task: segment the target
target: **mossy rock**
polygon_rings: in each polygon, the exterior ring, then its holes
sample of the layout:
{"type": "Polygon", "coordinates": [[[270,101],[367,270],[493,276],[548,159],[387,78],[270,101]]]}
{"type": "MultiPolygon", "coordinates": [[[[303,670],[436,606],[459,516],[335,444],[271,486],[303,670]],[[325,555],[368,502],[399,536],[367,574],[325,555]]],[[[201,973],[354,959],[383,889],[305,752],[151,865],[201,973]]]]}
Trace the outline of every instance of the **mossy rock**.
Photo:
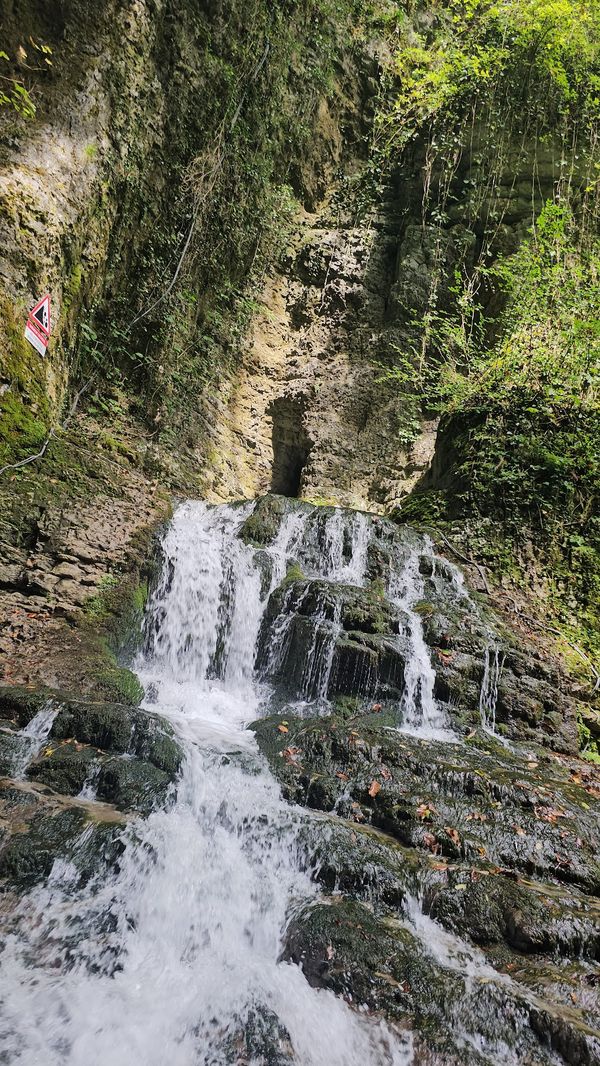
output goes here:
{"type": "Polygon", "coordinates": [[[547,894],[538,886],[521,883],[503,874],[484,876],[475,880],[463,870],[451,871],[443,888],[436,888],[428,902],[429,914],[454,932],[484,946],[504,943],[521,953],[597,958],[600,954],[600,930],[593,906],[583,897],[574,897],[564,892],[547,894]]]}
{"type": "Polygon", "coordinates": [[[121,825],[91,822],[83,809],[72,808],[51,814],[41,813],[34,817],[27,831],[14,834],[0,853],[0,878],[5,878],[15,889],[24,890],[43,881],[48,877],[57,858],[63,858],[71,861],[78,873],[80,886],[95,875],[115,864],[123,850],[121,825]]]}
{"type": "Polygon", "coordinates": [[[293,501],[284,496],[274,495],[267,495],[258,500],[251,515],[242,524],[239,535],[244,542],[259,547],[265,547],[273,541],[277,534],[283,519],[291,510],[298,509],[303,506],[297,501],[293,501]]]}
{"type": "Polygon", "coordinates": [[[528,876],[533,875],[577,885],[592,895],[600,890],[600,868],[596,851],[598,800],[582,785],[573,783],[567,770],[543,762],[543,753],[531,768],[525,758],[482,736],[478,746],[426,741],[389,728],[381,713],[347,719],[336,715],[302,720],[286,715],[284,733],[280,732],[281,716],[262,719],[251,726],[288,800],[308,807],[338,814],[361,824],[369,824],[388,833],[405,847],[423,849],[451,860],[493,864],[528,876]]]}
{"type": "Polygon", "coordinates": [[[96,791],[98,798],[114,805],[120,810],[131,811],[146,815],[158,806],[164,806],[168,798],[172,782],[171,776],[150,763],[137,759],[113,757],[106,760],[101,767],[96,787],[96,791]]]}
{"type": "Polygon", "coordinates": [[[20,687],[0,687],[0,710],[15,721],[19,728],[25,727],[50,700],[59,707],[50,732],[51,737],[58,740],[74,738],[79,742],[109,752],[135,755],[154,764],[157,768],[175,776],[179,771],[183,757],[182,750],[175,738],[170,724],[159,716],[121,703],[90,702],[75,700],[63,693],[47,689],[33,691],[20,687]]]}
{"type": "Polygon", "coordinates": [[[62,744],[29,765],[26,773],[29,778],[49,786],[56,792],[66,795],[75,796],[79,794],[95,768],[99,766],[98,754],[93,748],[85,747],[79,750],[74,744],[62,744]]]}

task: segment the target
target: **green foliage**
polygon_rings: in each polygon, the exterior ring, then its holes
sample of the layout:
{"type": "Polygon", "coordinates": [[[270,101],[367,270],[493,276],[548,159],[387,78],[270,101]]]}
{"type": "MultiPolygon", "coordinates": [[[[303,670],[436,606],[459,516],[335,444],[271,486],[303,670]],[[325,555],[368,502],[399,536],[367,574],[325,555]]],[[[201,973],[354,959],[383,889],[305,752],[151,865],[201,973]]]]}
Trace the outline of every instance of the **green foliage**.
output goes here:
{"type": "Polygon", "coordinates": [[[395,53],[394,72],[400,85],[390,109],[382,115],[381,123],[389,143],[397,146],[410,140],[424,125],[440,118],[447,129],[450,115],[461,118],[496,97],[504,108],[510,98],[552,126],[558,115],[569,115],[578,122],[595,122],[600,112],[600,7],[597,2],[584,3],[579,0],[503,0],[502,4],[483,0],[452,0],[444,5],[432,4],[429,13],[431,19],[426,32],[415,33],[399,10],[396,16],[396,34],[400,33],[402,43],[395,53]]]}
{"type": "MultiPolygon", "coordinates": [[[[502,523],[503,537],[520,544],[533,536],[537,551],[546,559],[547,577],[557,615],[571,633],[581,633],[588,650],[596,648],[600,595],[600,239],[594,238],[581,245],[573,213],[563,204],[549,203],[543,210],[529,239],[511,256],[500,258],[485,274],[504,296],[504,309],[493,322],[486,321],[467,282],[453,311],[439,317],[430,334],[439,356],[429,365],[426,380],[430,405],[437,400],[458,455],[454,473],[453,515],[496,515],[502,523]],[[451,333],[464,341],[444,348],[443,340],[451,333]],[[478,329],[464,329],[464,323],[478,318],[478,329]]],[[[414,496],[403,510],[403,517],[440,518],[448,505],[445,493],[414,496]]]]}
{"type": "Polygon", "coordinates": [[[600,3],[575,0],[452,0],[446,4],[430,3],[425,11],[390,9],[386,27],[395,58],[379,115],[378,152],[423,168],[422,246],[428,264],[429,294],[416,309],[406,308],[406,340],[386,374],[404,396],[412,419],[423,409],[442,413],[441,445],[450,459],[445,483],[411,497],[401,509],[403,520],[460,523],[469,530],[469,547],[495,569],[512,574],[538,565],[549,594],[549,608],[564,631],[594,651],[600,605],[599,447],[600,261],[598,180],[600,175],[600,3]],[[545,205],[541,185],[555,193],[545,205]]]}
{"type": "MultiPolygon", "coordinates": [[[[4,51],[0,49],[0,110],[9,109],[26,119],[34,119],[36,112],[36,108],[30,92],[18,77],[5,73],[4,63],[11,63],[9,55],[4,51]]],[[[52,50],[47,44],[40,44],[30,38],[31,46],[37,54],[37,61],[35,65],[28,64],[28,69],[37,72],[42,71],[52,66],[52,50]]],[[[28,59],[26,51],[20,47],[21,61],[28,59]]]]}

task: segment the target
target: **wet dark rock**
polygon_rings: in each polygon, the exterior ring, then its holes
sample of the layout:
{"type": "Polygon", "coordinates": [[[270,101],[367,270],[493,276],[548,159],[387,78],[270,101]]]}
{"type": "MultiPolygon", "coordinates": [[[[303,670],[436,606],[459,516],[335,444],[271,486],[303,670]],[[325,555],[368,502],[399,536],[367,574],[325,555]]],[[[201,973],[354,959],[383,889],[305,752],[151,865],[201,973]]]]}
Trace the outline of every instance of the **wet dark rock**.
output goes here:
{"type": "MultiPolygon", "coordinates": [[[[2,687],[0,691],[0,710],[13,716],[15,728],[24,728],[50,700],[59,708],[48,736],[56,740],[74,739],[81,744],[89,745],[106,752],[134,755],[153,764],[174,778],[180,769],[183,751],[175,739],[171,725],[159,716],[127,705],[78,701],[62,693],[45,690],[32,691],[16,687],[2,687]]],[[[18,747],[18,738],[0,735],[0,760],[8,744],[18,747]]]]}
{"type": "Polygon", "coordinates": [[[168,723],[157,716],[121,704],[83,703],[58,692],[0,688],[0,708],[5,716],[5,732],[0,734],[0,770],[10,775],[29,753],[29,762],[25,769],[27,781],[0,791],[0,823],[5,831],[0,839],[0,875],[20,891],[48,876],[56,859],[65,859],[73,863],[78,879],[88,879],[116,860],[122,849],[120,810],[144,815],[167,802],[182,761],[182,751],[168,723]],[[40,742],[40,750],[28,748],[29,740],[17,734],[50,700],[58,711],[47,739],[40,742]],[[113,805],[116,811],[94,805],[94,801],[78,799],[86,785],[99,800],[113,805]],[[97,823],[90,818],[94,808],[101,814],[97,823]]]}
{"type": "Polygon", "coordinates": [[[406,638],[401,635],[406,623],[403,613],[371,590],[320,580],[285,580],[272,594],[261,626],[257,664],[270,678],[282,681],[295,693],[310,698],[323,694],[330,698],[340,695],[400,699],[404,681],[404,669],[407,653],[406,638]],[[286,635],[274,664],[272,660],[273,631],[281,626],[287,626],[286,635]],[[325,693],[319,693],[319,685],[324,685],[324,670],[329,662],[330,668],[325,693]]]}
{"type": "Polygon", "coordinates": [[[242,1063],[259,1063],[263,1066],[291,1066],[296,1060],[290,1035],[274,1013],[262,1005],[257,1005],[256,1009],[251,1009],[243,1020],[240,1019],[238,1031],[225,1051],[225,1060],[233,1066],[242,1063]]]}
{"type": "Polygon", "coordinates": [[[597,854],[598,799],[559,764],[552,766],[514,754],[493,741],[467,744],[432,743],[397,732],[382,714],[369,714],[351,719],[333,716],[302,721],[286,717],[286,733],[279,732],[280,717],[266,718],[252,725],[259,744],[290,800],[320,810],[335,811],[342,816],[383,829],[406,847],[417,847],[452,860],[465,859],[479,866],[483,863],[578,886],[590,894],[600,890],[600,867],[597,854]]]}
{"type": "Polygon", "coordinates": [[[240,538],[246,543],[260,547],[264,547],[272,542],[278,532],[282,521],[292,508],[300,509],[303,505],[284,496],[273,494],[262,497],[258,500],[252,513],[242,525],[239,534],[240,538]]]}
{"type": "Polygon", "coordinates": [[[425,598],[417,607],[422,621],[425,640],[431,649],[436,673],[435,697],[446,705],[450,716],[464,729],[478,725],[480,720],[479,703],[487,653],[493,663],[497,654],[498,671],[495,721],[498,733],[518,741],[540,743],[557,750],[577,753],[579,745],[577,726],[577,705],[556,662],[541,660],[538,650],[521,638],[521,648],[516,647],[516,638],[504,628],[496,625],[497,633],[472,599],[453,595],[437,564],[425,598]]]}
{"type": "Polygon", "coordinates": [[[519,883],[504,875],[484,875],[474,880],[472,874],[461,869],[444,884],[433,890],[426,906],[430,915],[454,932],[484,946],[503,942],[520,952],[529,954],[542,953],[554,955],[600,958],[600,909],[581,896],[577,897],[558,890],[550,892],[542,886],[519,883]]]}
{"type": "Polygon", "coordinates": [[[12,722],[15,728],[24,728],[46,704],[51,696],[50,690],[36,688],[31,690],[20,686],[0,686],[0,710],[7,719],[12,722]]]}
{"type": "Polygon", "coordinates": [[[96,704],[76,703],[72,702],[63,704],[53,724],[51,736],[58,738],[76,737],[78,741],[112,752],[133,754],[152,763],[157,767],[173,776],[179,771],[182,758],[181,748],[175,740],[171,726],[158,716],[126,706],[114,704],[96,704]]]}
{"type": "Polygon", "coordinates": [[[166,803],[171,789],[172,779],[168,774],[149,763],[136,759],[114,757],[107,760],[101,766],[96,788],[98,798],[113,804],[120,809],[126,811],[134,811],[145,815],[155,808],[166,803]]]}
{"type": "Polygon", "coordinates": [[[346,824],[337,818],[329,821],[322,820],[306,827],[306,864],[312,871],[313,877],[327,892],[349,894],[356,898],[369,902],[376,901],[398,911],[409,896],[416,895],[419,889],[423,861],[415,849],[405,849],[368,827],[346,824]]]}
{"type": "Polygon", "coordinates": [[[53,813],[40,812],[34,815],[26,830],[14,834],[0,852],[0,878],[5,878],[11,886],[22,890],[47,879],[57,859],[64,859],[72,863],[80,885],[93,876],[116,862],[123,849],[121,839],[122,827],[118,824],[92,822],[83,809],[72,808],[53,813]]]}
{"type": "Polygon", "coordinates": [[[98,752],[89,747],[80,748],[73,744],[63,744],[38,760],[30,764],[27,773],[29,778],[49,786],[55,791],[62,794],[75,796],[80,793],[93,771],[99,766],[98,752]]]}
{"type": "MultiPolygon", "coordinates": [[[[516,1061],[536,1061],[540,1066],[553,1063],[552,1047],[557,1045],[556,1032],[570,1033],[571,1047],[592,1054],[593,1038],[552,1011],[530,1006],[520,986],[492,981],[469,981],[459,966],[456,970],[436,960],[435,947],[430,951],[405,922],[382,917],[358,902],[346,898],[308,906],[288,927],[282,957],[300,965],[308,981],[315,987],[328,988],[359,1006],[416,1028],[436,1054],[444,1056],[457,1052],[459,1062],[474,1064],[501,1060],[508,1039],[516,1061]],[[486,1053],[480,1056],[468,1040],[469,1025],[483,1037],[486,1053]],[[529,1023],[531,1013],[537,1020],[538,1012],[546,1017],[546,1031],[535,1032],[529,1023]]],[[[568,1063],[577,1061],[571,1052],[568,1063]]],[[[588,1056],[579,1061],[593,1061],[588,1056]]]]}
{"type": "Polygon", "coordinates": [[[10,776],[15,766],[24,752],[26,743],[24,739],[13,733],[4,730],[0,732],[0,775],[10,776]]]}

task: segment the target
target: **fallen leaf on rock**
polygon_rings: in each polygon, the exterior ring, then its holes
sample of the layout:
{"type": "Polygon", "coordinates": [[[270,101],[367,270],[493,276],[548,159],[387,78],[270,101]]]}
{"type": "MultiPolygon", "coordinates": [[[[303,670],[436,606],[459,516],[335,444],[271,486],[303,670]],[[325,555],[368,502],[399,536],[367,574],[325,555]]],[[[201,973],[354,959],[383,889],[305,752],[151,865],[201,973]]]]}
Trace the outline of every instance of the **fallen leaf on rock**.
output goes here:
{"type": "Polygon", "coordinates": [[[545,821],[551,824],[555,824],[559,818],[563,818],[566,817],[566,813],[559,809],[536,806],[534,809],[535,814],[538,819],[545,821]]]}
{"type": "Polygon", "coordinates": [[[522,827],[515,825],[513,827],[516,835],[521,836],[526,836],[526,832],[522,827]]]}
{"type": "Polygon", "coordinates": [[[375,713],[379,713],[382,709],[382,704],[380,703],[375,703],[374,705],[373,703],[371,710],[375,713]]]}
{"type": "Polygon", "coordinates": [[[345,773],[341,771],[336,771],[335,776],[339,779],[343,781],[347,781],[349,780],[349,776],[345,773]]]}
{"type": "Polygon", "coordinates": [[[376,796],[381,790],[381,785],[378,781],[374,779],[369,786],[368,793],[372,798],[376,796]]]}
{"type": "Polygon", "coordinates": [[[279,732],[285,734],[289,732],[289,730],[287,726],[283,724],[281,724],[277,727],[279,732]]]}
{"type": "Polygon", "coordinates": [[[436,809],[433,804],[423,803],[417,806],[416,815],[422,819],[428,819],[432,814],[437,813],[436,809]]]}
{"type": "Polygon", "coordinates": [[[437,854],[441,849],[434,834],[428,832],[424,832],[422,838],[422,842],[433,854],[437,854]]]}
{"type": "Polygon", "coordinates": [[[460,836],[458,832],[455,828],[449,827],[444,827],[445,831],[456,846],[461,846],[461,840],[460,836]]]}
{"type": "Polygon", "coordinates": [[[298,756],[302,753],[300,748],[290,746],[282,751],[281,754],[288,763],[293,765],[297,765],[298,760],[298,756]]]}

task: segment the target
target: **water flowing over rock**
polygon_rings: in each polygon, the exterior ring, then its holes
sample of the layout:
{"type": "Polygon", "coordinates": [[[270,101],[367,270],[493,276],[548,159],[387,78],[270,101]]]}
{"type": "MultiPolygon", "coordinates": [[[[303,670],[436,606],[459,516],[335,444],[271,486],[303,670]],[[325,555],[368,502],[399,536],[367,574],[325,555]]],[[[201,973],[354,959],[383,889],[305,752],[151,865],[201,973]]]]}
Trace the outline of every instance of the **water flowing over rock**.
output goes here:
{"type": "Polygon", "coordinates": [[[600,949],[595,896],[600,888],[593,789],[569,763],[537,748],[502,743],[479,718],[481,701],[490,706],[489,626],[453,568],[436,556],[427,538],[367,515],[267,497],[254,504],[212,507],[199,503],[182,504],[162,539],[163,567],[148,608],[144,648],[135,666],[146,690],[145,709],[81,703],[56,695],[48,716],[48,697],[7,689],[1,693],[7,739],[36,733],[48,746],[30,754],[24,780],[2,791],[3,817],[14,829],[0,850],[0,874],[14,895],[1,952],[2,1056],[7,1063],[92,1064],[293,1063],[299,1066],[407,1066],[411,1063],[598,1063],[600,1037],[594,1026],[594,961],[600,949]],[[434,613],[459,619],[467,612],[479,667],[465,689],[466,707],[439,698],[437,649],[448,652],[452,639],[430,646],[434,613]],[[129,824],[114,806],[148,815],[129,824]]]}

